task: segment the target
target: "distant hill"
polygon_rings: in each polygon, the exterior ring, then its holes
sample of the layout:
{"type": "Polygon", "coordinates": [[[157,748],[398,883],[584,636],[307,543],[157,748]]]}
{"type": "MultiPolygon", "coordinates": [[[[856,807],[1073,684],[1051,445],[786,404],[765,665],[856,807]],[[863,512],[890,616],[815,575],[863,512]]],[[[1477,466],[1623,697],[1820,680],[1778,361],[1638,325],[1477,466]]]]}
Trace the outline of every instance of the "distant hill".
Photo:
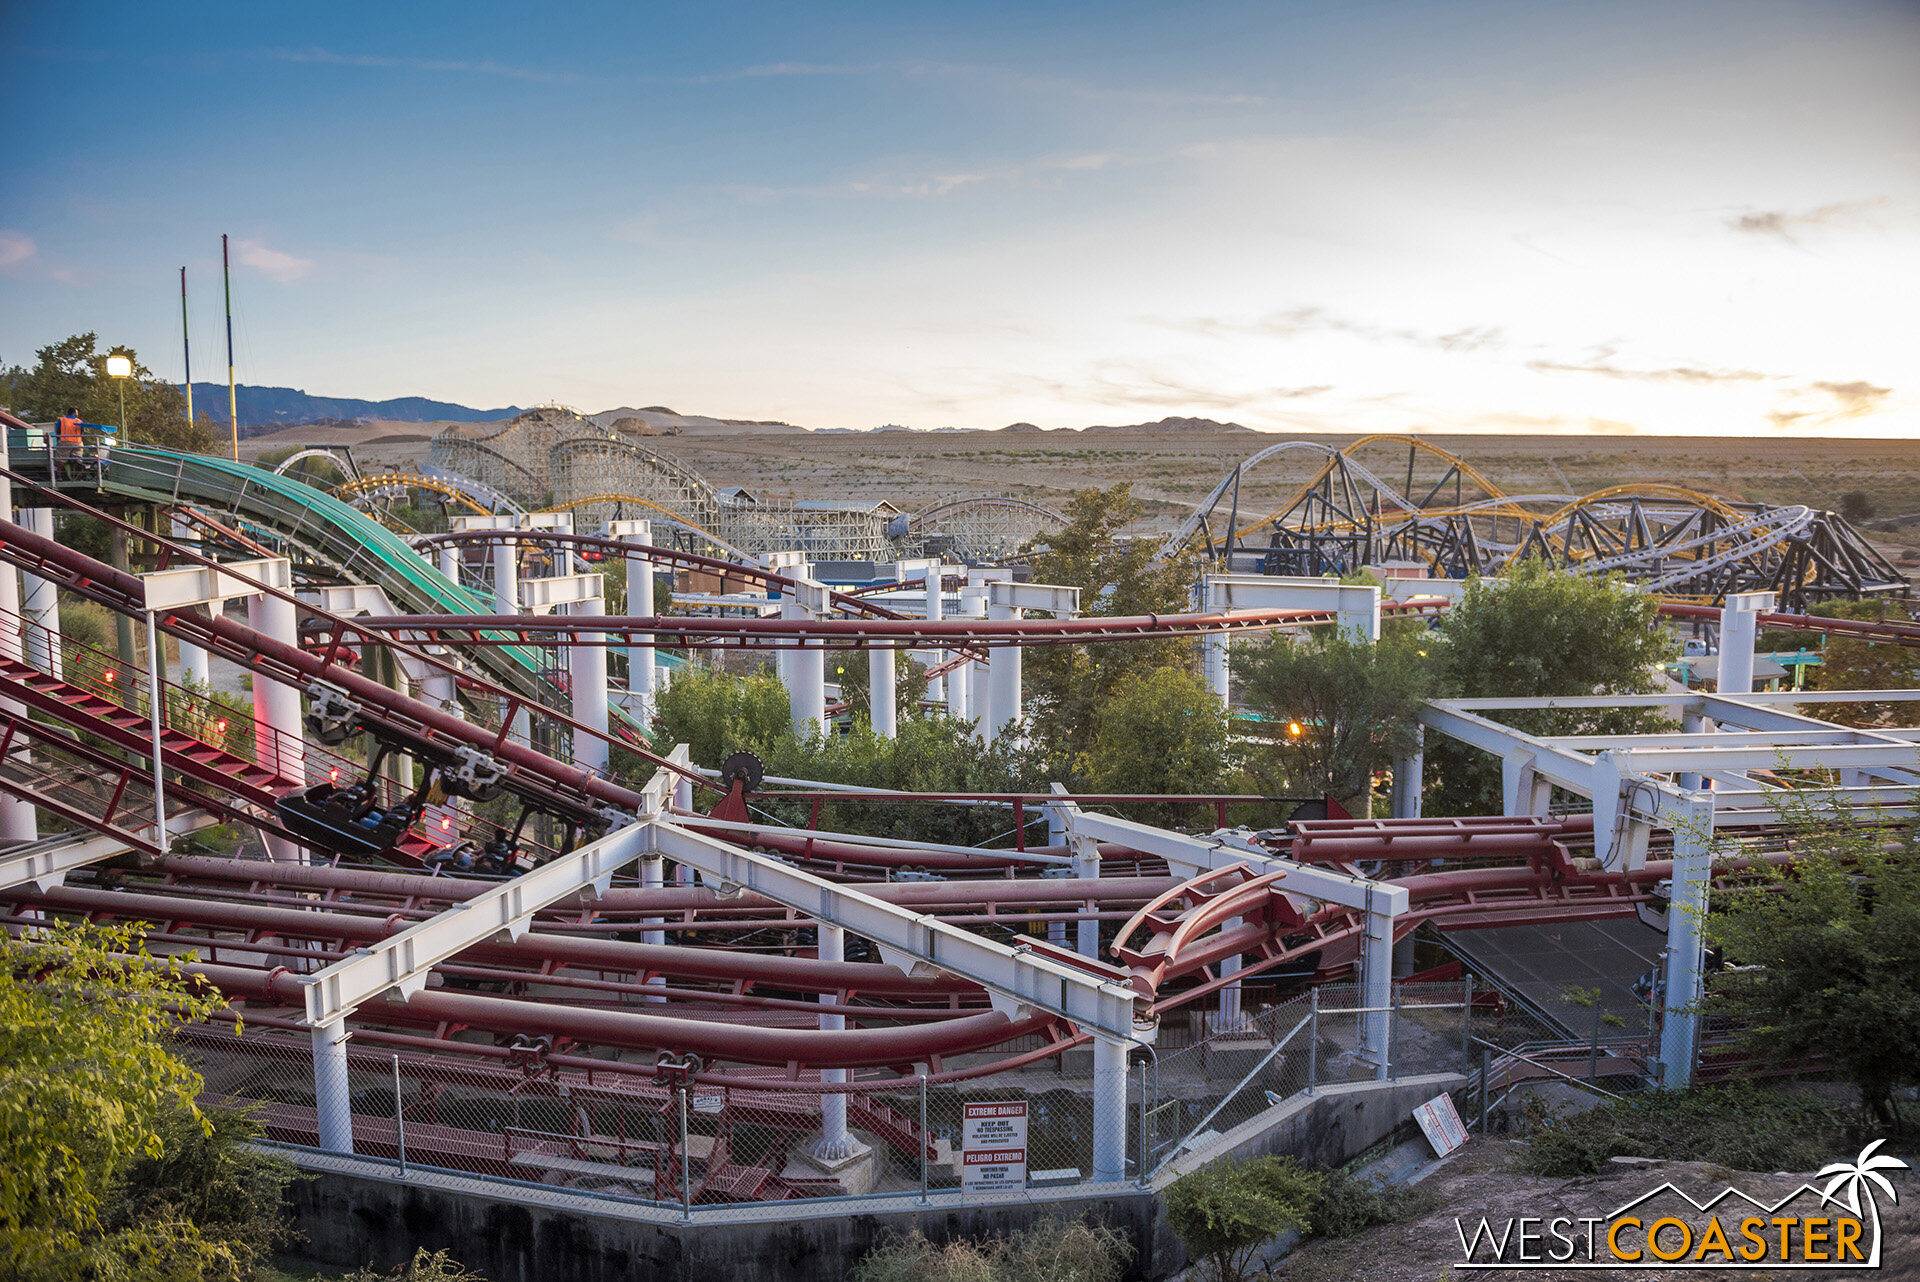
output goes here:
{"type": "MultiPolygon", "coordinates": [[[[482,422],[510,418],[522,412],[521,408],[478,409],[419,397],[404,397],[381,401],[314,396],[295,388],[238,385],[236,397],[242,436],[257,434],[250,429],[272,430],[280,426],[324,420],[377,420],[411,422],[482,422]]],[[[195,415],[205,414],[224,426],[228,421],[228,392],[224,384],[198,383],[192,385],[195,415]]]]}

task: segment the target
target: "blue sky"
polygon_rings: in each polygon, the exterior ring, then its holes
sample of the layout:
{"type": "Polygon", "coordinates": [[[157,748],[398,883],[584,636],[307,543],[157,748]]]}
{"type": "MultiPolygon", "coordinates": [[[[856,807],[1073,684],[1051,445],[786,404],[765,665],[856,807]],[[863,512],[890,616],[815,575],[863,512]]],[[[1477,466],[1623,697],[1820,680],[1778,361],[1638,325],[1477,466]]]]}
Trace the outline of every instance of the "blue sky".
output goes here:
{"type": "Polygon", "coordinates": [[[561,401],[590,411],[622,404],[825,426],[1076,426],[1198,414],[1272,430],[1919,435],[1920,6],[1762,3],[1473,4],[203,5],[6,4],[0,34],[9,69],[0,218],[0,360],[82,329],[134,344],[159,373],[179,377],[177,267],[189,267],[196,377],[222,376],[218,236],[233,235],[240,379],[348,396],[426,395],[476,405],[561,401]]]}

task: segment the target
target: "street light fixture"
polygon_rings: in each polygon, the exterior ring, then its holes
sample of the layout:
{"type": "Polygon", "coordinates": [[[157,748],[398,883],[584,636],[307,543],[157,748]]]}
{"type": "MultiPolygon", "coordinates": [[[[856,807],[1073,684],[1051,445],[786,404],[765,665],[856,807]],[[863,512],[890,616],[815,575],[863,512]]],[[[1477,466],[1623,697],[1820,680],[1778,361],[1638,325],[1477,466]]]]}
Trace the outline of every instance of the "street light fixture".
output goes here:
{"type": "Polygon", "coordinates": [[[129,357],[122,355],[109,355],[106,360],[106,373],[118,381],[120,402],[120,431],[126,432],[125,390],[125,380],[133,374],[133,364],[129,357]]]}

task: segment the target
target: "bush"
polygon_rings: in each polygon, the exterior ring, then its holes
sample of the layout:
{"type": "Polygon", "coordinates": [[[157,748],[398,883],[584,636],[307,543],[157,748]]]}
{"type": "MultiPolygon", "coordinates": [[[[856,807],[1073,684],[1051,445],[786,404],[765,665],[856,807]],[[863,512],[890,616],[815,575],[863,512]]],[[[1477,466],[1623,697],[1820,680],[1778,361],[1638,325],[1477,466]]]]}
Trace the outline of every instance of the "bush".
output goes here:
{"type": "Polygon", "coordinates": [[[1769,1092],[1744,1084],[1648,1094],[1618,1101],[1575,1115],[1538,1108],[1530,1116],[1530,1145],[1517,1159],[1523,1169],[1545,1176],[1566,1177],[1597,1173],[1612,1156],[1630,1156],[1697,1161],[1745,1171],[1807,1170],[1827,1160],[1841,1139],[1842,1115],[1835,1107],[1803,1092],[1769,1092]]]}
{"type": "Polygon", "coordinates": [[[445,1250],[431,1253],[419,1248],[407,1264],[385,1271],[378,1271],[368,1267],[343,1276],[339,1282],[487,1282],[483,1275],[468,1271],[445,1250]]]}
{"type": "Polygon", "coordinates": [[[1001,1238],[978,1241],[959,1238],[940,1247],[915,1230],[905,1236],[894,1234],[872,1249],[848,1275],[849,1282],[1117,1282],[1134,1253],[1131,1244],[1116,1230],[1082,1220],[1052,1220],[1001,1238]]]}
{"type": "Polygon", "coordinates": [[[1316,1235],[1337,1238],[1351,1237],[1373,1226],[1402,1222],[1428,1213],[1438,1205],[1439,1198],[1435,1190],[1396,1185],[1378,1177],[1359,1178],[1340,1169],[1327,1172],[1320,1194],[1311,1211],[1311,1231],[1316,1235]]]}
{"type": "Polygon", "coordinates": [[[1326,1178],[1323,1173],[1306,1170],[1295,1158],[1270,1156],[1242,1161],[1225,1160],[1179,1178],[1168,1190],[1166,1205],[1170,1224],[1190,1255],[1205,1262],[1210,1282],[1240,1282],[1245,1276],[1255,1250],[1283,1232],[1307,1229],[1326,1178]]]}

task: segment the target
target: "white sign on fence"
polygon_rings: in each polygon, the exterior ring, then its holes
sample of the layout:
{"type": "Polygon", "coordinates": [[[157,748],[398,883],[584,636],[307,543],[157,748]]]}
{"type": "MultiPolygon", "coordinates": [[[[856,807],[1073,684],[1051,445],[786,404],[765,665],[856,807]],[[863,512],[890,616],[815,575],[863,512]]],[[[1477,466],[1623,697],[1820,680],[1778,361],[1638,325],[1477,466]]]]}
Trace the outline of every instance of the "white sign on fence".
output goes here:
{"type": "Polygon", "coordinates": [[[691,1099],[691,1107],[694,1112],[702,1114],[718,1114],[723,1111],[725,1100],[723,1095],[693,1095],[691,1099]]]}
{"type": "Polygon", "coordinates": [[[1413,1110],[1413,1116],[1438,1157],[1443,1157],[1465,1144],[1467,1137],[1466,1130],[1450,1095],[1444,1093],[1413,1110]]]}
{"type": "Polygon", "coordinates": [[[1024,1190],[1027,1173],[1028,1105],[1026,1101],[966,1102],[963,1113],[962,1156],[962,1189],[969,1193],[1009,1189],[1024,1190]]]}

